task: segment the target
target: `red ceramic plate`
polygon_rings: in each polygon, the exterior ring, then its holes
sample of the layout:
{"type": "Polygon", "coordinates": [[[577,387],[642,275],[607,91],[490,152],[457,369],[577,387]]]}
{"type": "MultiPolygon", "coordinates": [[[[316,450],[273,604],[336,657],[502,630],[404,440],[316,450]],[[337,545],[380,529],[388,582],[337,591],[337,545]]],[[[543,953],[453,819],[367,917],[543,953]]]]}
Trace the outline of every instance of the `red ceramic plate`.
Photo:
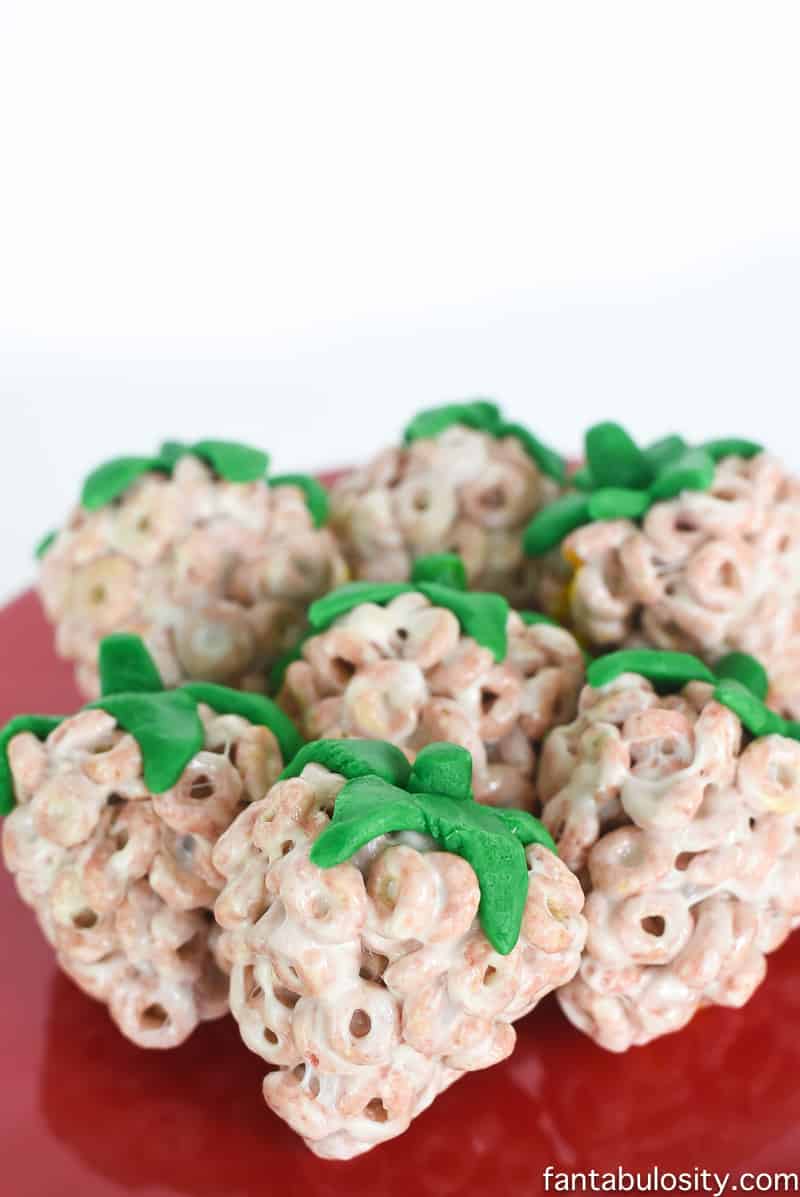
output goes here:
{"type": "MultiPolygon", "coordinates": [[[[447,1197],[452,1194],[539,1193],[547,1165],[566,1172],[628,1170],[751,1172],[796,1169],[800,1155],[800,1062],[800,936],[771,958],[767,980],[744,1011],[704,1010],[685,1030],[620,1057],[605,1053],[570,1027],[551,998],[519,1025],[516,1054],[498,1067],[466,1077],[435,1102],[406,1135],[349,1164],[318,1161],[264,1105],[259,1089],[264,1065],[241,1044],[231,1018],[204,1026],[182,1047],[171,1052],[145,1052],[124,1041],[102,1008],[61,976],[30,912],[17,898],[9,877],[0,869],[0,1187],[3,1197],[107,1197],[134,1193],[146,1197],[234,1197],[249,1194],[447,1197]]],[[[34,595],[27,594],[0,613],[0,723],[17,712],[69,712],[80,704],[68,669],[54,657],[51,636],[34,595]]]]}

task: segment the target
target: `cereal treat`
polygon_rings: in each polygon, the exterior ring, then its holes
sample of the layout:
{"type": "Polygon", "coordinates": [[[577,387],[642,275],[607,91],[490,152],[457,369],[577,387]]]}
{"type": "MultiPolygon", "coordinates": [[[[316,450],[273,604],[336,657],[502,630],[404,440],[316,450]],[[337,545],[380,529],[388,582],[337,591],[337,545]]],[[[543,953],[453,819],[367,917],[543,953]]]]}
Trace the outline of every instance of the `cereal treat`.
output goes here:
{"type": "Polygon", "coordinates": [[[265,478],[269,458],[259,451],[227,442],[207,441],[188,446],[167,442],[155,458],[121,458],[99,467],[85,482],[80,503],[64,528],[41,543],[40,593],[48,618],[54,623],[58,654],[75,662],[79,686],[90,698],[98,695],[97,644],[104,635],[120,631],[141,634],[169,687],[187,679],[202,679],[263,691],[265,667],[293,643],[305,627],[305,611],[311,600],[347,579],[347,571],[331,531],[326,529],[327,497],[319,483],[302,475],[265,478]]]}
{"type": "Polygon", "coordinates": [[[685,1026],[699,1008],[710,1005],[741,1007],[766,975],[766,954],[778,948],[800,919],[800,724],[788,722],[764,706],[768,680],[756,660],[736,652],[721,660],[714,673],[698,659],[687,654],[642,650],[625,650],[592,662],[576,722],[553,730],[545,744],[538,778],[544,821],[557,840],[562,859],[584,882],[589,937],[578,975],[558,994],[567,1017],[601,1046],[619,1052],[685,1026]]]}
{"type": "Polygon", "coordinates": [[[408,579],[416,557],[449,550],[459,553],[465,562],[471,587],[497,591],[518,605],[530,601],[537,563],[526,559],[521,546],[521,533],[535,512],[558,495],[566,473],[563,461],[522,426],[504,421],[497,406],[484,400],[436,408],[419,413],[406,429],[403,446],[386,449],[371,463],[348,474],[331,489],[331,519],[355,578],[398,582],[408,579]]]}
{"type": "Polygon", "coordinates": [[[643,645],[695,653],[711,664],[734,649],[754,654],[767,665],[773,685],[769,703],[783,714],[800,718],[800,482],[752,441],[721,440],[691,450],[680,437],[670,437],[642,451],[619,425],[601,424],[590,429],[586,438],[587,466],[572,478],[577,488],[534,518],[525,535],[526,550],[545,564],[536,597],[541,605],[569,622],[588,649],[643,645]]]}
{"type": "Polygon", "coordinates": [[[388,740],[401,748],[411,761],[426,743],[445,740],[462,745],[472,754],[476,799],[494,805],[530,808],[534,802],[534,774],[538,745],[549,728],[573,718],[584,675],[583,654],[572,634],[541,616],[510,611],[507,601],[497,594],[463,592],[463,567],[457,557],[443,555],[417,560],[413,583],[351,583],[312,605],[309,614],[313,634],[301,645],[302,658],[287,666],[278,702],[296,719],[306,738],[364,737],[388,740]],[[448,577],[448,585],[427,577],[448,577]]]}
{"type": "Polygon", "coordinates": [[[2,852],[23,900],[32,908],[64,971],[89,995],[105,1003],[124,1035],[142,1047],[168,1048],[183,1042],[200,1021],[224,1015],[228,1006],[228,982],[221,965],[211,907],[224,881],[211,862],[213,845],[247,803],[262,798],[302,742],[287,717],[264,696],[235,692],[210,683],[189,684],[180,690],[165,691],[152,661],[138,638],[119,635],[101,644],[102,699],[71,717],[20,716],[0,732],[0,809],[5,815],[2,852]]]}
{"type": "Polygon", "coordinates": [[[465,1073],[492,1065],[512,1053],[516,1034],[511,1024],[575,973],[585,938],[581,886],[554,853],[553,842],[533,815],[476,805],[470,790],[471,757],[461,747],[439,744],[420,751],[412,770],[400,750],[381,741],[327,740],[305,746],[266,797],[243,812],[216,845],[212,862],[227,880],[214,911],[224,929],[223,950],[231,960],[231,1008],[246,1044],[272,1066],[263,1083],[265,1100],[320,1156],[346,1160],[402,1133],[436,1096],[465,1073]]]}

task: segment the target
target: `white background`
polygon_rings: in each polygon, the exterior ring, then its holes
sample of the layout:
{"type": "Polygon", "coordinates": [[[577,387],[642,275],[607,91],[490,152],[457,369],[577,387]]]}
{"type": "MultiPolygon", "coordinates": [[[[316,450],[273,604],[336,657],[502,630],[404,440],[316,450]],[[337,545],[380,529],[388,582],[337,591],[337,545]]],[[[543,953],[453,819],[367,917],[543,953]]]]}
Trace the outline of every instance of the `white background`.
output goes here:
{"type": "Polygon", "coordinates": [[[473,394],[491,394],[553,444],[575,451],[588,421],[613,415],[644,438],[677,428],[692,437],[738,433],[760,437],[800,467],[800,85],[796,3],[567,3],[261,2],[184,0],[0,0],[0,399],[2,411],[0,595],[9,595],[31,577],[30,547],[42,532],[62,520],[87,470],[108,456],[149,451],[160,439],[211,436],[245,439],[270,449],[278,471],[362,459],[397,436],[407,417],[421,406],[473,394]]]}

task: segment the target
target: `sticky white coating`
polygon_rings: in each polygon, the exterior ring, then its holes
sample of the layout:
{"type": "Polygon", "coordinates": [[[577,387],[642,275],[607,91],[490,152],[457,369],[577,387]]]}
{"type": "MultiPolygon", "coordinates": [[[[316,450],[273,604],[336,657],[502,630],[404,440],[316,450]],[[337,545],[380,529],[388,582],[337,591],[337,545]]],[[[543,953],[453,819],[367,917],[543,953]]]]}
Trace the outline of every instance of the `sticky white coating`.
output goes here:
{"type": "Polygon", "coordinates": [[[629,520],[601,521],[578,529],[563,541],[560,561],[552,556],[537,597],[548,610],[558,605],[558,593],[567,594],[565,616],[589,648],[647,645],[696,653],[712,664],[732,649],[758,656],[772,677],[770,704],[792,718],[800,717],[800,485],[775,458],[763,452],[749,460],[729,456],[718,463],[712,485],[707,492],[684,492],[673,500],[654,504],[639,527],[629,520]],[[565,560],[577,570],[565,593],[565,560]]]}
{"type": "Polygon", "coordinates": [[[18,804],[3,822],[3,855],[21,896],[32,908],[64,971],[89,995],[105,1003],[124,1035],[142,1047],[169,1048],[183,1042],[199,1022],[226,1013],[228,984],[218,951],[219,934],[210,911],[224,881],[211,862],[214,843],[247,802],[264,796],[283,764],[274,734],[237,716],[219,716],[201,705],[206,745],[190,762],[173,790],[151,795],[143,780],[140,747],[104,710],[85,711],[65,721],[42,743],[29,732],[14,736],[7,749],[18,804]]]}
{"type": "Polygon", "coordinates": [[[514,436],[499,438],[455,424],[434,438],[418,439],[407,446],[387,449],[366,466],[345,476],[333,486],[331,519],[355,577],[373,580],[408,580],[416,557],[446,551],[457,552],[464,560],[471,588],[500,592],[518,606],[529,603],[539,563],[524,557],[520,534],[537,510],[558,495],[559,485],[541,472],[514,436]]]}
{"type": "Polygon", "coordinates": [[[538,845],[528,848],[529,890],[520,939],[509,956],[498,955],[487,940],[477,918],[480,888],[472,868],[462,858],[440,850],[429,838],[411,834],[384,835],[368,844],[348,863],[322,870],[310,863],[310,848],[326,826],[344,778],[312,763],[295,779],[278,782],[266,797],[243,812],[216,845],[213,861],[227,881],[214,910],[224,931],[221,949],[231,963],[231,1008],[246,1044],[273,1068],[264,1079],[264,1100],[321,1156],[345,1160],[399,1134],[440,1092],[466,1072],[495,1064],[512,1052],[516,1035],[511,1024],[574,974],[585,938],[581,885],[553,853],[538,845]]]}
{"type": "Polygon", "coordinates": [[[465,747],[473,757],[473,786],[478,801],[530,809],[534,801],[534,777],[537,747],[548,729],[573,717],[584,672],[583,654],[571,633],[546,623],[528,626],[512,611],[507,622],[508,651],[505,661],[497,663],[490,650],[464,635],[453,612],[432,605],[426,597],[414,593],[400,596],[385,606],[362,604],[334,622],[330,629],[305,642],[302,660],[289,666],[279,701],[297,721],[307,738],[359,737],[388,740],[401,748],[412,762],[420,748],[434,741],[449,741],[465,747]]]}
{"type": "Polygon", "coordinates": [[[39,587],[48,618],[54,623],[58,654],[75,662],[78,684],[91,699],[100,693],[96,661],[99,640],[110,633],[122,631],[140,634],[154,658],[167,686],[189,679],[203,679],[256,690],[265,689],[264,666],[296,642],[305,625],[305,611],[312,600],[345,581],[348,573],[331,531],[314,527],[302,490],[292,486],[269,487],[265,481],[242,484],[221,481],[197,458],[187,456],[178,461],[171,477],[147,473],[117,500],[91,513],[78,506],[42,560],[39,587]]]}
{"type": "Polygon", "coordinates": [[[646,680],[629,673],[599,690],[584,689],[576,722],[553,730],[544,747],[539,775],[544,821],[557,841],[562,860],[581,877],[586,891],[587,945],[578,974],[557,996],[570,1021],[607,1049],[620,1052],[683,1026],[705,1005],[742,1006],[766,974],[766,955],[780,945],[800,918],[800,742],[774,735],[744,743],[738,717],[712,699],[710,686],[692,682],[681,694],[660,698],[646,680]]]}

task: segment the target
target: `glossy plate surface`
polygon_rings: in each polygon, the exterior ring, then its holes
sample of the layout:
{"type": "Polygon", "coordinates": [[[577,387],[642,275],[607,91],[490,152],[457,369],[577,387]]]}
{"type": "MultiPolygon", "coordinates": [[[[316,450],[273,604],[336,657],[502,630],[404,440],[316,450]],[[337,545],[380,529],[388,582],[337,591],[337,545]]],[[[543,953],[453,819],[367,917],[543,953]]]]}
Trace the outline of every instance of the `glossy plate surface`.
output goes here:
{"type": "MultiPolygon", "coordinates": [[[[263,1104],[260,1091],[263,1064],[240,1043],[232,1019],[205,1025],[180,1049],[165,1053],[140,1051],[123,1039],[102,1008],[60,975],[30,911],[18,900],[8,875],[0,870],[0,1193],[9,1197],[108,1197],[133,1193],[146,1197],[237,1197],[250,1194],[368,1196],[540,1193],[546,1165],[567,1171],[707,1168],[719,1172],[795,1170],[800,1160],[800,935],[771,958],[767,980],[744,1011],[705,1010],[683,1031],[619,1057],[596,1047],[566,1024],[552,998],[518,1025],[518,1049],[509,1061],[461,1080],[416,1121],[406,1135],[349,1164],[319,1162],[263,1104]]],[[[53,656],[52,638],[35,597],[29,593],[0,612],[0,722],[19,712],[68,713],[81,704],[67,667],[53,656]]]]}

